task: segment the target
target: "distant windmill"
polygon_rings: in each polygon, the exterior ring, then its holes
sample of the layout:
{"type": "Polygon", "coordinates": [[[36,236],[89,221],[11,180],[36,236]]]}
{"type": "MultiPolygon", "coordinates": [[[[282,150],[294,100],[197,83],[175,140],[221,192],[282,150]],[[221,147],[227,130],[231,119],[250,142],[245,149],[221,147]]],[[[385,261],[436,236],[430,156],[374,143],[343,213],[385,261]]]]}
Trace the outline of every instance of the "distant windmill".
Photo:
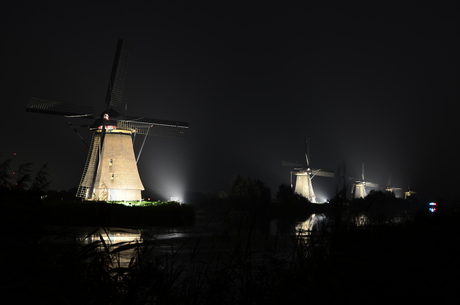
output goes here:
{"type": "Polygon", "coordinates": [[[367,194],[366,189],[366,187],[374,188],[378,188],[379,186],[378,184],[367,181],[365,181],[364,172],[364,163],[362,163],[362,168],[361,179],[354,178],[350,177],[349,180],[353,181],[352,190],[352,198],[358,199],[359,198],[365,198],[367,194]]]}
{"type": "Polygon", "coordinates": [[[397,187],[395,187],[391,185],[391,175],[389,175],[387,182],[387,186],[385,187],[385,191],[389,193],[393,193],[395,196],[396,197],[400,198],[399,194],[402,189],[403,188],[397,187]]]}
{"type": "Polygon", "coordinates": [[[308,199],[311,203],[316,203],[316,195],[315,195],[311,180],[316,176],[331,177],[335,177],[334,172],[321,170],[321,169],[310,169],[310,163],[308,139],[306,137],[305,142],[305,154],[306,164],[300,164],[283,161],[281,166],[294,168],[291,172],[291,178],[293,173],[296,177],[295,189],[294,191],[299,194],[308,199]]]}
{"type": "Polygon", "coordinates": [[[417,194],[416,192],[411,190],[410,187],[410,186],[409,184],[407,191],[404,192],[404,199],[408,199],[411,196],[417,194]]]}
{"type": "Polygon", "coordinates": [[[175,137],[184,137],[188,128],[188,123],[122,115],[112,108],[121,105],[131,50],[131,44],[123,40],[119,40],[117,47],[105,101],[105,108],[100,116],[96,116],[93,107],[51,101],[30,97],[26,111],[70,117],[92,119],[97,118],[92,125],[86,125],[93,133],[92,139],[83,173],[76,196],[88,200],[108,200],[112,201],[135,200],[141,200],[141,191],[145,189],[140,179],[133,147],[132,136],[136,134],[175,137]]]}

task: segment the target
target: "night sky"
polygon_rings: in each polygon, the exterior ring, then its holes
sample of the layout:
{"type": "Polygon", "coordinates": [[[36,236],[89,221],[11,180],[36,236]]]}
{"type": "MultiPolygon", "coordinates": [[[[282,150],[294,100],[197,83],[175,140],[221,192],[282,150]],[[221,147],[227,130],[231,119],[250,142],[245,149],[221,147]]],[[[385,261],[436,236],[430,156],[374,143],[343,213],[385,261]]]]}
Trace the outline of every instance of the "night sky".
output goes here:
{"type": "MultiPolygon", "coordinates": [[[[78,186],[88,150],[67,123],[89,123],[62,117],[24,112],[30,96],[56,101],[93,106],[102,112],[117,39],[128,39],[134,44],[124,97],[128,104],[127,114],[154,118],[189,122],[190,128],[185,139],[149,137],[138,164],[147,195],[157,191],[164,199],[191,191],[227,192],[234,175],[243,174],[265,182],[275,195],[280,184],[290,184],[290,169],[281,166],[281,160],[304,163],[304,137],[310,138],[311,167],[334,171],[344,162],[347,176],[358,177],[365,162],[365,179],[385,186],[390,175],[393,186],[410,187],[422,197],[433,200],[458,196],[460,177],[459,113],[460,55],[460,6],[458,1],[404,1],[358,4],[329,1],[319,6],[305,2],[267,1],[221,2],[217,5],[183,4],[171,1],[111,1],[95,3],[83,1],[26,1],[3,6],[0,15],[2,34],[1,61],[2,107],[0,161],[10,158],[15,152],[14,165],[32,161],[36,167],[48,162],[52,190],[66,190],[78,186]]],[[[336,188],[336,179],[317,177],[312,180],[319,199],[332,198],[336,188]]],[[[91,132],[81,128],[80,132],[89,144],[91,132]]],[[[143,138],[138,136],[135,141],[137,152],[143,138]]]]}

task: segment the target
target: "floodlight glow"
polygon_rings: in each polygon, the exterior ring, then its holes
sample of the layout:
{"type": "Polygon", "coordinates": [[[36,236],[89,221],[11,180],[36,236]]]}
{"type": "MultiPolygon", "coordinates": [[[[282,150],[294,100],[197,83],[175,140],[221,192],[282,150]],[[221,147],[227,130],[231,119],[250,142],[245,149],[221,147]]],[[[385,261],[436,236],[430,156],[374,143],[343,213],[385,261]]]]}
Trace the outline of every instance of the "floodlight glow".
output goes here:
{"type": "Polygon", "coordinates": [[[323,189],[316,187],[315,186],[316,202],[317,203],[329,203],[328,197],[329,198],[323,190],[323,189]]]}
{"type": "Polygon", "coordinates": [[[322,197],[317,197],[316,203],[328,203],[328,200],[322,197]]]}
{"type": "Polygon", "coordinates": [[[144,184],[148,190],[159,197],[154,199],[159,199],[162,201],[166,201],[166,200],[182,202],[185,196],[185,183],[182,176],[178,175],[174,175],[166,170],[158,166],[157,170],[153,170],[150,172],[156,172],[158,177],[151,175],[145,175],[143,179],[144,184]]]}
{"type": "Polygon", "coordinates": [[[170,201],[179,202],[177,203],[182,203],[183,201],[182,199],[176,196],[172,196],[174,197],[170,197],[170,201]]]}

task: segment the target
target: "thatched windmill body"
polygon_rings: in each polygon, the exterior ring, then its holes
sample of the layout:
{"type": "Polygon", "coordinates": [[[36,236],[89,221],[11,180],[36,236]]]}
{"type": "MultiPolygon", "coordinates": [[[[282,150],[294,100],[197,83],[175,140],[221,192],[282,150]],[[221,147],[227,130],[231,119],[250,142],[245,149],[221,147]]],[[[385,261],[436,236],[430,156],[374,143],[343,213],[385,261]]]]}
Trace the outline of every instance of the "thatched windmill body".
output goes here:
{"type": "Polygon", "coordinates": [[[113,109],[122,104],[123,93],[129,62],[131,50],[131,44],[123,40],[119,40],[116,51],[105,102],[105,108],[100,117],[96,115],[93,107],[60,102],[56,102],[30,97],[26,110],[30,112],[59,115],[69,117],[96,119],[92,125],[86,125],[93,133],[86,162],[76,196],[86,200],[98,200],[121,201],[142,200],[141,192],[144,188],[138,172],[137,159],[134,152],[132,136],[136,134],[150,136],[184,137],[188,128],[188,123],[184,122],[170,121],[140,117],[122,115],[113,109]]]}

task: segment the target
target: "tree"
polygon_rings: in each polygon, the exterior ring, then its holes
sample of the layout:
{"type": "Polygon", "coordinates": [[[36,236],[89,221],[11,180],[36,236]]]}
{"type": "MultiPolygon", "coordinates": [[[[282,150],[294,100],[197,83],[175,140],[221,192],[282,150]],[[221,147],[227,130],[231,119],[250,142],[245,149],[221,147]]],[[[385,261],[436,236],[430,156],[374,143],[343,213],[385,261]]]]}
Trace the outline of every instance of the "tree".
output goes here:
{"type": "Polygon", "coordinates": [[[283,209],[287,211],[291,211],[295,212],[308,207],[310,203],[308,199],[294,192],[294,190],[291,186],[286,184],[280,185],[277,193],[276,198],[283,209]]]}
{"type": "Polygon", "coordinates": [[[19,191],[23,191],[27,189],[28,188],[28,184],[32,181],[31,175],[30,174],[32,170],[31,167],[32,167],[32,163],[28,162],[27,163],[23,163],[21,164],[16,172],[13,172],[13,177],[11,185],[12,185],[12,189],[19,191]]]}
{"type": "Polygon", "coordinates": [[[10,168],[12,160],[11,159],[7,159],[2,163],[0,165],[0,187],[3,188],[10,188],[11,186],[11,181],[10,168]]]}
{"type": "Polygon", "coordinates": [[[42,166],[32,178],[32,163],[29,162],[20,164],[17,171],[11,170],[11,159],[8,159],[0,164],[0,187],[1,197],[5,197],[8,198],[14,195],[25,194],[29,197],[31,195],[38,197],[44,193],[51,182],[48,179],[48,169],[47,164],[42,165],[42,166]]]}
{"type": "Polygon", "coordinates": [[[253,179],[247,176],[243,175],[238,175],[232,179],[230,186],[229,198],[230,198],[233,204],[233,207],[239,210],[249,210],[262,208],[265,204],[270,204],[271,198],[271,189],[267,186],[261,181],[257,179],[253,179]]]}
{"type": "Polygon", "coordinates": [[[48,180],[48,167],[47,163],[46,163],[41,166],[41,167],[36,174],[32,182],[31,188],[32,189],[30,190],[43,192],[46,191],[51,181],[48,180]]]}

